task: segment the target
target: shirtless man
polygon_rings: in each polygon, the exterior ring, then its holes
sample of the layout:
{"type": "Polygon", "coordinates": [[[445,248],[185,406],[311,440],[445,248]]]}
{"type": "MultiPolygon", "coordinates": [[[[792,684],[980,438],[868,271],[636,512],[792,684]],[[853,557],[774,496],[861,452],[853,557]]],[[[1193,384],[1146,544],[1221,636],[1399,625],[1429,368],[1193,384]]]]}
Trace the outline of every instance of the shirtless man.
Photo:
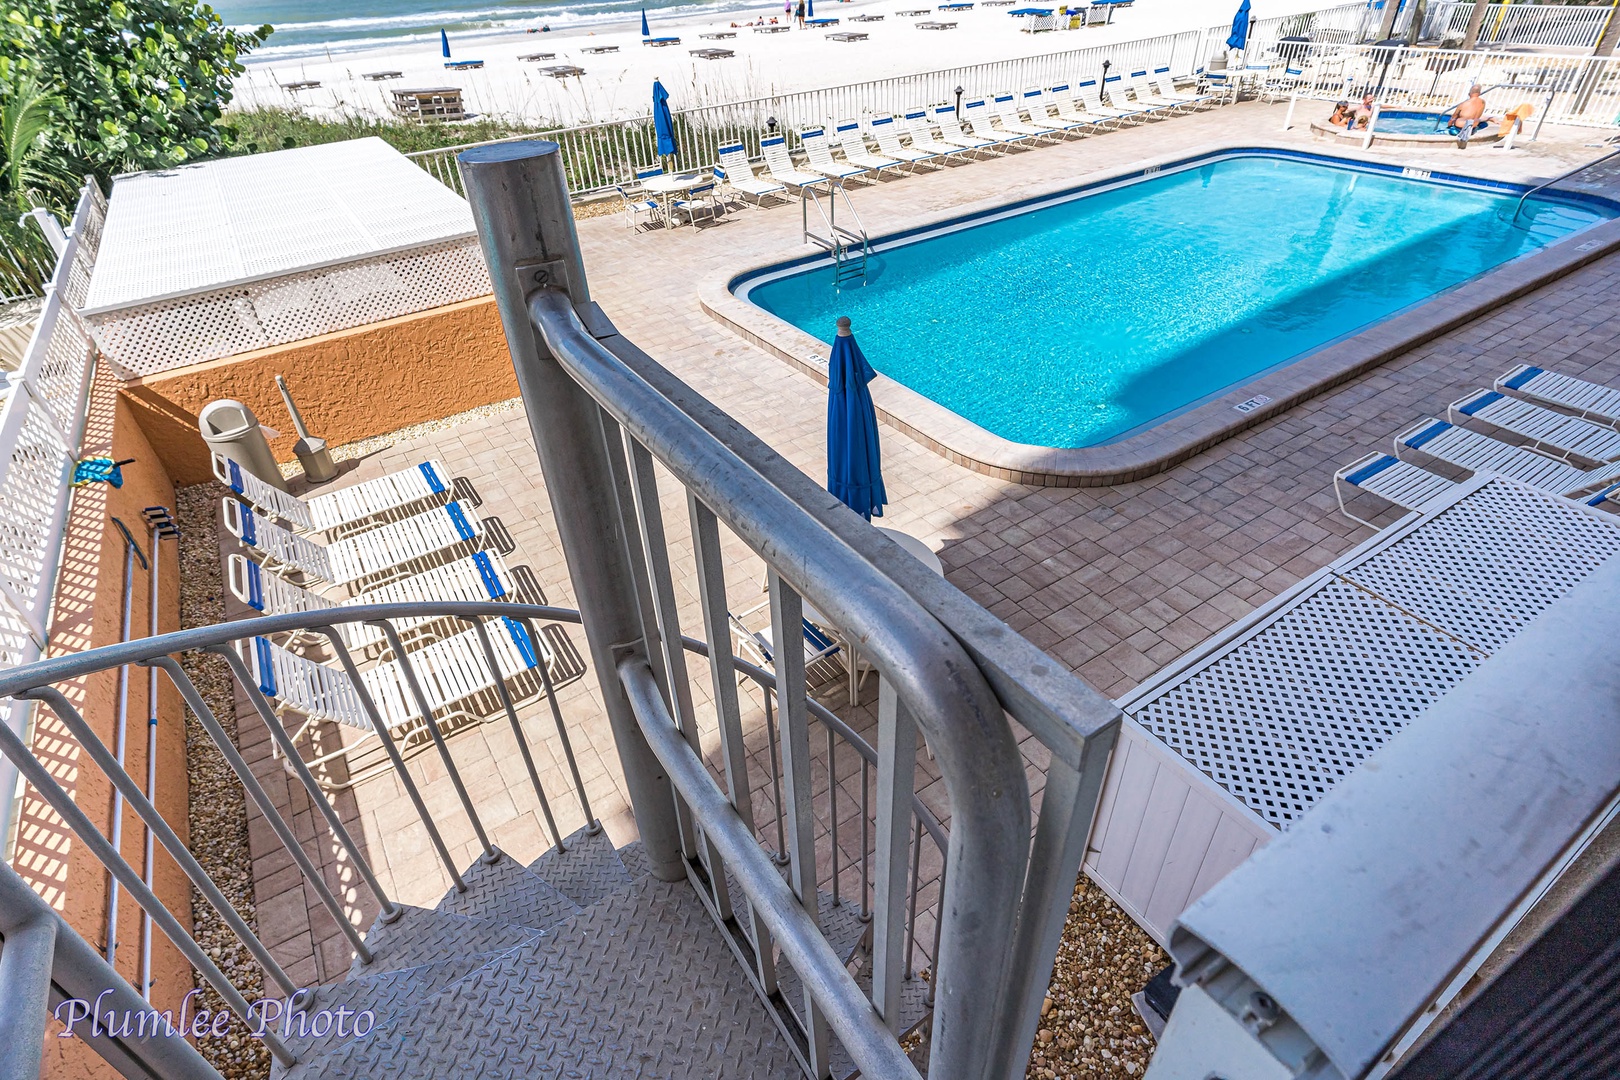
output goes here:
{"type": "Polygon", "coordinates": [[[1486,104],[1479,85],[1470,86],[1467,98],[1454,109],[1449,118],[1449,124],[1457,133],[1457,141],[1459,148],[1466,148],[1470,136],[1484,122],[1486,104]]]}

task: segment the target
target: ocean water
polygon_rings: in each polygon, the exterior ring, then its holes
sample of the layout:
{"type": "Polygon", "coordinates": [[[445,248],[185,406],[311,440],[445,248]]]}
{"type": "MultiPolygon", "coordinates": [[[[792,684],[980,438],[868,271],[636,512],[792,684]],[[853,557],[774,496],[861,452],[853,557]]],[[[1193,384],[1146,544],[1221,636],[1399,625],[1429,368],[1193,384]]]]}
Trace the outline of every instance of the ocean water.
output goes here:
{"type": "Polygon", "coordinates": [[[520,32],[545,25],[555,30],[636,20],[644,7],[652,19],[675,16],[698,17],[732,11],[780,12],[780,0],[773,4],[768,0],[645,0],[470,0],[462,8],[442,0],[358,0],[339,6],[324,0],[224,0],[213,5],[229,26],[256,27],[269,22],[276,30],[265,46],[252,53],[254,59],[294,58],[420,41],[436,42],[441,27],[452,36],[520,32]]]}
{"type": "Polygon", "coordinates": [[[1509,224],[1517,196],[1281,157],[1241,155],[893,247],[873,257],[868,285],[834,289],[829,265],[738,286],[749,301],[828,343],[839,316],[849,316],[864,353],[877,370],[997,435],[1021,443],[1064,448],[1105,443],[1609,216],[1592,204],[1531,200],[1518,228],[1509,224]]]}

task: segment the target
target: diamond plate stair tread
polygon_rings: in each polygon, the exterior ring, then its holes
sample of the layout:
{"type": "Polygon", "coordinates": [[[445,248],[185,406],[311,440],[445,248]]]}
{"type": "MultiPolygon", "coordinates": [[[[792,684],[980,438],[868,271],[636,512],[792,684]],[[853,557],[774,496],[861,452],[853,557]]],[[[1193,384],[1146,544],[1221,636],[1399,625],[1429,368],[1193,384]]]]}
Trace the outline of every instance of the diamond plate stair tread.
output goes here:
{"type": "Polygon", "coordinates": [[[626,845],[617,852],[621,861],[633,879],[639,879],[650,874],[650,865],[645,854],[644,844],[638,840],[626,845]]]}
{"type": "Polygon", "coordinates": [[[734,957],[696,895],[683,883],[663,883],[647,878],[605,900],[411,1010],[380,1023],[366,1038],[349,1042],[308,1066],[312,1075],[339,1077],[387,1076],[428,1080],[454,1075],[487,1078],[636,1078],[652,1080],[722,1077],[798,1080],[802,1076],[786,1043],[738,968],[734,957]]]}
{"type": "Polygon", "coordinates": [[[564,852],[553,847],[529,865],[529,869],[583,909],[630,884],[634,878],[620,858],[606,832],[601,829],[593,835],[582,828],[564,839],[564,852]]]}
{"type": "MultiPolygon", "coordinates": [[[[436,963],[396,970],[380,971],[312,988],[312,995],[303,1010],[312,1020],[317,1011],[344,1008],[356,1011],[369,1010],[377,1022],[411,1007],[504,955],[501,951],[456,957],[436,963]]],[[[279,1029],[286,1043],[301,1060],[318,1057],[347,1039],[330,1030],[323,1036],[300,1032],[297,1024],[279,1029]]],[[[286,1072],[273,1067],[272,1076],[279,1078],[286,1072]]]]}
{"type": "Polygon", "coordinates": [[[505,951],[534,939],[538,931],[526,927],[438,912],[403,904],[404,914],[394,923],[375,922],[365,938],[374,955],[373,965],[362,966],[357,958],[351,963],[350,976],[366,975],[377,971],[410,968],[476,954],[505,951]]]}
{"type": "Polygon", "coordinates": [[[439,912],[496,921],[541,930],[580,913],[581,907],[541,877],[503,853],[501,860],[491,865],[478,860],[461,875],[469,888],[465,893],[450,889],[434,910],[439,912]]]}

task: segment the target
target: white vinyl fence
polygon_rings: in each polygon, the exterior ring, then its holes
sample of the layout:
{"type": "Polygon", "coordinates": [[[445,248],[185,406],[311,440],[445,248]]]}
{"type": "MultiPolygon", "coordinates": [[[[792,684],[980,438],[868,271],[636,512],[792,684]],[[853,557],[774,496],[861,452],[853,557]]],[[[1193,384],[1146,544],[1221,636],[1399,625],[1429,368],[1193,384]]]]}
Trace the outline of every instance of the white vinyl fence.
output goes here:
{"type": "MultiPolygon", "coordinates": [[[[1478,45],[1519,45],[1551,48],[1590,49],[1595,46],[1613,9],[1609,6],[1583,6],[1564,4],[1520,3],[1489,3],[1478,39],[1478,45]]],[[[1472,0],[1443,0],[1432,5],[1426,14],[1422,38],[1428,40],[1463,39],[1474,7],[1472,0]]],[[[1404,12],[1404,25],[1409,25],[1411,14],[1404,12]]]]}
{"type": "MultiPolygon", "coordinates": [[[[90,335],[72,308],[84,299],[99,240],[106,205],[94,181],[88,181],[79,199],[68,243],[45,294],[40,318],[20,368],[9,376],[9,389],[0,410],[0,669],[39,660],[45,645],[71,491],[69,484],[84,431],[87,395],[97,354],[90,335]]],[[[9,763],[0,763],[0,838],[7,836],[17,773],[9,763]]],[[[27,721],[26,710],[13,703],[0,706],[0,722],[22,735],[27,721]]]]}
{"type": "MultiPolygon", "coordinates": [[[[1204,29],[1103,45],[676,111],[673,116],[679,152],[673,165],[680,170],[712,167],[720,145],[741,141],[756,158],[760,139],[774,119],[777,132],[788,134],[805,127],[903,112],[908,109],[956,100],[956,87],[962,87],[964,100],[992,93],[1102,77],[1143,69],[1168,67],[1177,78],[1189,78],[1213,55],[1224,53],[1229,24],[1204,29]]],[[[635,169],[657,161],[651,116],[636,119],[537,132],[516,138],[544,138],[560,143],[571,192],[577,197],[603,191],[632,179],[635,169]]],[[[1362,4],[1349,4],[1306,14],[1255,21],[1251,34],[1249,55],[1263,55],[1281,37],[1307,34],[1317,41],[1355,41],[1368,12],[1362,4]]],[[[465,145],[408,155],[458,193],[463,191],[455,156],[465,145]]]]}

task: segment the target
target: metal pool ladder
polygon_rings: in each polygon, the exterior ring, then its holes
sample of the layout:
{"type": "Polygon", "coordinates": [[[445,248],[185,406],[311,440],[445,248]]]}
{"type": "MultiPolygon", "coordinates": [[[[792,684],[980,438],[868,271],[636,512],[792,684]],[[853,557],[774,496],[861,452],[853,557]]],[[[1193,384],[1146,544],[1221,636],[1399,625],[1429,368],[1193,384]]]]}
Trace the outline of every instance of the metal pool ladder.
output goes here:
{"type": "Polygon", "coordinates": [[[870,245],[868,236],[842,183],[831,182],[826,192],[826,206],[822,202],[822,193],[814,187],[804,187],[801,202],[804,241],[821,247],[832,256],[835,272],[835,287],[841,287],[844,282],[858,279],[865,284],[870,245]],[[813,203],[826,230],[825,235],[812,231],[808,211],[813,203]],[[842,202],[848,219],[853,220],[854,228],[849,229],[837,223],[837,210],[842,202]]]}

